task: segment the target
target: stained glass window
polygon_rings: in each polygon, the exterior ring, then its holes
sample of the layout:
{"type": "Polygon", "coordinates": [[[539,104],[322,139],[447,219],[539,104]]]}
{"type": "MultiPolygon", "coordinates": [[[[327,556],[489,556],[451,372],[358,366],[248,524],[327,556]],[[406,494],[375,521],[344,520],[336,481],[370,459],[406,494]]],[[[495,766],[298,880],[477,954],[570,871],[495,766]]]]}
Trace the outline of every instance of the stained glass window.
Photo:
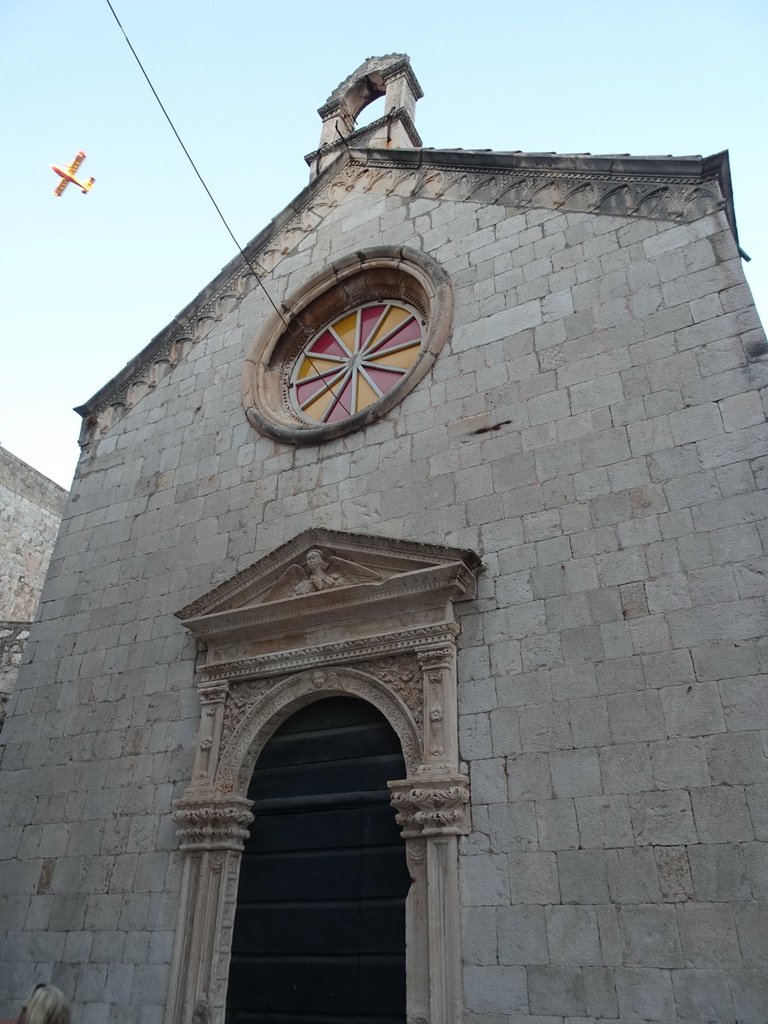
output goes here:
{"type": "Polygon", "coordinates": [[[402,380],[416,362],[423,344],[421,316],[405,306],[395,302],[383,301],[345,313],[317,334],[296,359],[291,375],[290,388],[291,402],[296,413],[307,422],[319,424],[332,423],[348,417],[374,404],[402,380]]]}

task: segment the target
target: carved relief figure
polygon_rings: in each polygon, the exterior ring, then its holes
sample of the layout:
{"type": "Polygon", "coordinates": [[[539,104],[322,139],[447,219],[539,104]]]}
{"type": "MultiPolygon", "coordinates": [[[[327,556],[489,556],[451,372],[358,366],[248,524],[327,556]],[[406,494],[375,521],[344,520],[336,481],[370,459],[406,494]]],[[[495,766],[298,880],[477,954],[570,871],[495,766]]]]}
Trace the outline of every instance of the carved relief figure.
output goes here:
{"type": "Polygon", "coordinates": [[[296,596],[302,596],[325,590],[381,580],[380,574],[375,571],[357,563],[333,556],[326,559],[320,549],[311,549],[306,556],[306,567],[296,563],[292,564],[283,572],[277,582],[265,596],[263,601],[271,601],[296,596]]]}

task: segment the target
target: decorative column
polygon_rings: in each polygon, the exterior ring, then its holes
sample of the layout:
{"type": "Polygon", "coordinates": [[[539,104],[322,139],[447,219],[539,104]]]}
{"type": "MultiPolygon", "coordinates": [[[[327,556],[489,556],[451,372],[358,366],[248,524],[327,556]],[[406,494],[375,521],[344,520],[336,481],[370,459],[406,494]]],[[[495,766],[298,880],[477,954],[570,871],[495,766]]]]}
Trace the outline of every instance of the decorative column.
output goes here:
{"type": "Polygon", "coordinates": [[[458,880],[458,836],[470,833],[469,779],[458,771],[458,738],[455,648],[451,643],[416,653],[423,675],[423,763],[412,778],[388,783],[401,828],[413,881],[408,900],[408,945],[415,944],[417,960],[413,979],[408,979],[408,1024],[461,1024],[463,1013],[461,974],[460,916],[458,880]]]}
{"type": "Polygon", "coordinates": [[[180,898],[181,913],[176,938],[165,1020],[167,1024],[223,1024],[226,998],[226,967],[228,963],[240,860],[249,825],[253,820],[250,801],[243,797],[221,794],[212,783],[218,761],[229,683],[218,683],[200,688],[202,710],[192,784],[176,805],[172,817],[179,828],[180,850],[185,853],[180,898]]]}
{"type": "Polygon", "coordinates": [[[414,965],[416,986],[409,977],[408,1024],[459,1024],[464,1019],[461,983],[460,909],[458,891],[458,836],[469,832],[469,783],[467,777],[456,774],[452,779],[430,780],[421,778],[388,783],[393,794],[391,802],[398,812],[396,820],[401,825],[413,880],[408,909],[408,944],[413,940],[421,957],[426,956],[426,963],[414,965]]]}
{"type": "Polygon", "coordinates": [[[165,1021],[169,1024],[207,1024],[212,1021],[224,1021],[226,977],[223,986],[216,970],[223,953],[227,962],[231,941],[231,922],[225,927],[232,879],[236,888],[240,858],[253,816],[250,811],[250,801],[240,798],[200,803],[187,797],[178,803],[172,819],[179,825],[180,849],[186,853],[181,888],[181,912],[165,1021]]]}

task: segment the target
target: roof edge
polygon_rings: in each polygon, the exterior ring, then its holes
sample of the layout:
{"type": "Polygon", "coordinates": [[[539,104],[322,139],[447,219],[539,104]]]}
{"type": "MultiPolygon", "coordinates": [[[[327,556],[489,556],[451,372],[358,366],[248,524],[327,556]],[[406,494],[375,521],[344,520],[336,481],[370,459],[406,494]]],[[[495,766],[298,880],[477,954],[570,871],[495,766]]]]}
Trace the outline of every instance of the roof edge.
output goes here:
{"type": "Polygon", "coordinates": [[[492,172],[496,170],[524,170],[611,176],[620,175],[640,179],[685,179],[692,182],[716,179],[723,197],[726,217],[738,246],[738,232],[735,215],[729,153],[727,149],[706,157],[699,155],[680,156],[653,156],[529,153],[518,151],[421,149],[371,149],[353,150],[353,158],[370,166],[411,166],[415,169],[432,165],[459,169],[492,172]]]}
{"type": "Polygon", "coordinates": [[[505,169],[551,170],[639,176],[665,177],[707,178],[717,175],[721,181],[731,183],[727,150],[705,158],[699,155],[681,156],[652,156],[530,153],[519,151],[506,151],[421,148],[416,150],[372,148],[357,151],[354,156],[370,164],[409,163],[416,165],[437,164],[482,170],[505,169]]]}
{"type": "MultiPolygon", "coordinates": [[[[156,348],[171,340],[181,326],[226,283],[238,269],[246,269],[246,264],[239,252],[203,289],[116,374],[85,402],[73,409],[83,418],[93,414],[100,408],[113,392],[129,381],[156,348]]],[[[324,187],[328,179],[350,159],[348,151],[343,150],[255,236],[241,251],[251,260],[261,247],[312,199],[314,195],[324,187]]]]}

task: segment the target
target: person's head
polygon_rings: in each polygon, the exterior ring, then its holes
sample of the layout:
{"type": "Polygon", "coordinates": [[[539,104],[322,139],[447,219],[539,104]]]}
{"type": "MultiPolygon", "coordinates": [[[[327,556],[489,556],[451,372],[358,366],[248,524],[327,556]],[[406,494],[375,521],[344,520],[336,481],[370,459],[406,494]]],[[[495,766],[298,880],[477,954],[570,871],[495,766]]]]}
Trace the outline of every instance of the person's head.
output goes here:
{"type": "Polygon", "coordinates": [[[307,552],[306,559],[307,564],[311,571],[317,571],[319,568],[323,570],[327,568],[328,564],[323,557],[322,552],[316,549],[313,549],[307,552]]]}
{"type": "Polygon", "coordinates": [[[23,1006],[18,1024],[70,1024],[71,1018],[69,1002],[63,992],[54,986],[38,984],[23,1006]]]}

